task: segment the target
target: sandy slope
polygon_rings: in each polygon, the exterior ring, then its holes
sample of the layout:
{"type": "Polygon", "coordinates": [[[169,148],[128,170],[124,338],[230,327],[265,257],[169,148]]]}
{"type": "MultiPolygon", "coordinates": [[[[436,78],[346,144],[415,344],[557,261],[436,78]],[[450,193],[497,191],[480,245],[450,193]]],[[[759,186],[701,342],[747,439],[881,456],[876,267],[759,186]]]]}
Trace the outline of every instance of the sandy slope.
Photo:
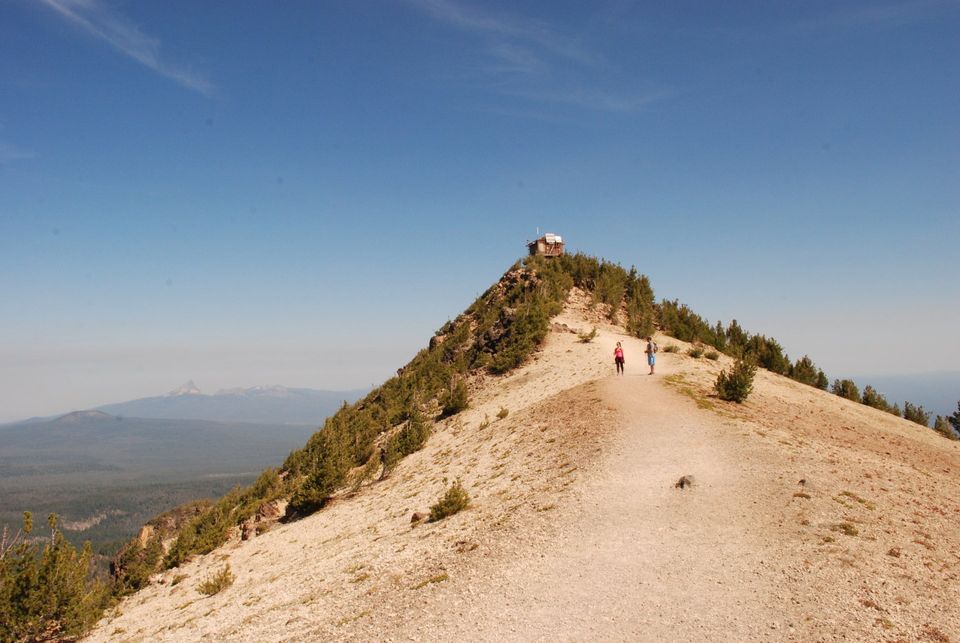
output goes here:
{"type": "Polygon", "coordinates": [[[558,322],[584,331],[596,323],[601,335],[590,344],[580,344],[573,333],[554,331],[536,360],[509,376],[475,382],[471,409],[438,426],[426,449],[406,459],[388,480],[367,486],[308,519],[277,528],[248,542],[233,541],[217,552],[161,576],[156,584],[130,598],[93,633],[90,640],[732,640],[960,640],[960,447],[907,422],[763,372],[745,408],[705,397],[721,363],[661,353],[657,376],[643,376],[641,344],[600,320],[577,295],[558,322]],[[411,526],[410,513],[425,510],[457,476],[473,496],[473,508],[439,523],[411,526]],[[227,561],[238,577],[233,586],[211,598],[198,594],[196,584],[227,561]],[[628,375],[612,376],[612,346],[617,339],[625,342],[628,375]],[[695,486],[682,491],[672,486],[681,475],[693,475],[695,486]]]}

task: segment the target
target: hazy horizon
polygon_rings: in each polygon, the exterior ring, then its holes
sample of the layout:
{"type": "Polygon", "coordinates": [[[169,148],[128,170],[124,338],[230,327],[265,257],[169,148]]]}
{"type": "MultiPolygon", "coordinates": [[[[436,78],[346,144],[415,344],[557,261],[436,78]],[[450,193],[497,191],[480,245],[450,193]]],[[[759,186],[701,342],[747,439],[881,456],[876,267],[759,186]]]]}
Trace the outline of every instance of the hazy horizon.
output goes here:
{"type": "Polygon", "coordinates": [[[192,378],[206,390],[270,384],[344,391],[379,384],[409,360],[444,322],[460,313],[518,257],[537,230],[560,233],[577,250],[636,268],[649,276],[658,298],[678,299],[703,316],[778,338],[793,359],[808,354],[832,379],[849,374],[918,374],[957,370],[960,346],[954,335],[960,300],[954,245],[960,236],[960,80],[951,61],[960,60],[960,4],[856,2],[678,4],[434,0],[220,4],[45,0],[0,4],[0,366],[0,422],[47,415],[163,393],[192,378]]]}

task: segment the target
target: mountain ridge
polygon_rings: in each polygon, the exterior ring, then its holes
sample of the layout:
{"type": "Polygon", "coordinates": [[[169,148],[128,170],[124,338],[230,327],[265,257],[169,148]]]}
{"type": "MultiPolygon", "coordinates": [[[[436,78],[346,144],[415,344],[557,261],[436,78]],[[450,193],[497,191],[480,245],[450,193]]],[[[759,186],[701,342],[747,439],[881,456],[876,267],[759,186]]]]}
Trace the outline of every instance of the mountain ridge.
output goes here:
{"type": "Polygon", "coordinates": [[[297,639],[533,640],[564,634],[578,639],[687,640],[742,640],[905,637],[913,639],[957,636],[960,610],[950,598],[959,588],[949,554],[959,543],[952,516],[960,507],[960,446],[903,419],[767,371],[758,371],[753,395],[743,406],[719,401],[710,391],[717,373],[733,363],[726,355],[713,361],[688,355],[689,343],[657,333],[660,348],[677,345],[676,353],[661,353],[656,376],[647,376],[642,343],[594,309],[590,297],[574,289],[539,350],[522,366],[502,376],[478,375],[469,380],[470,407],[437,423],[425,447],[402,460],[386,479],[339,490],[319,513],[285,524],[275,524],[247,540],[234,530],[225,545],[164,572],[93,631],[91,642],[124,638],[226,638],[239,641],[297,639]],[[456,477],[473,497],[470,509],[436,524],[411,523],[411,514],[424,511],[456,477]],[[236,577],[232,586],[203,601],[194,587],[229,563],[236,577]],[[626,348],[627,376],[613,376],[612,347],[619,340],[626,348]],[[917,501],[940,510],[925,512],[921,525],[912,522],[917,501]],[[695,480],[689,491],[674,488],[680,475],[695,480]],[[599,330],[591,342],[579,340],[591,327],[599,330]],[[926,471],[952,470],[932,480],[926,471]]]}

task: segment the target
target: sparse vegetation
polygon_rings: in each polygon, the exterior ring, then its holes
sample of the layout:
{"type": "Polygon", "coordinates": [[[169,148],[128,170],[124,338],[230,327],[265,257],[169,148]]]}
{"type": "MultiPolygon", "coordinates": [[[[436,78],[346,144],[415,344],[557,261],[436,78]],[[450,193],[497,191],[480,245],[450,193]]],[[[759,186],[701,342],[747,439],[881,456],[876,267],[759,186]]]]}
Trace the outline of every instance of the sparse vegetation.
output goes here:
{"type": "Polygon", "coordinates": [[[596,337],[598,333],[597,328],[593,327],[592,331],[588,333],[579,333],[578,336],[580,343],[591,343],[596,337]]]}
{"type": "Polygon", "coordinates": [[[753,381],[757,366],[750,358],[740,358],[735,363],[729,375],[723,369],[715,382],[715,389],[719,397],[724,400],[742,403],[746,400],[753,388],[753,381]]]}
{"type": "Polygon", "coordinates": [[[704,357],[709,360],[713,361],[717,361],[720,355],[718,351],[714,350],[711,350],[704,353],[704,357]]]}
{"type": "Polygon", "coordinates": [[[456,480],[448,489],[440,500],[431,507],[428,522],[436,522],[453,515],[461,511],[469,506],[470,500],[469,495],[462,485],[460,480],[456,480]]]}
{"type": "Polygon", "coordinates": [[[703,347],[699,345],[695,345],[687,351],[687,355],[696,359],[702,357],[705,351],[703,347]]]}
{"type": "Polygon", "coordinates": [[[414,590],[420,589],[428,585],[443,582],[449,580],[449,575],[445,572],[433,576],[423,580],[412,587],[413,591],[414,590]]]}
{"type": "Polygon", "coordinates": [[[216,594],[231,586],[236,578],[230,568],[229,564],[226,565],[203,581],[197,586],[197,590],[208,597],[216,594]]]}
{"type": "Polygon", "coordinates": [[[678,353],[680,349],[678,345],[674,344],[666,345],[662,350],[662,352],[667,353],[678,353]]]}
{"type": "Polygon", "coordinates": [[[855,525],[849,522],[843,522],[831,526],[830,529],[832,531],[842,533],[845,535],[853,537],[858,535],[859,531],[855,525]]]}
{"type": "Polygon", "coordinates": [[[864,507],[869,510],[873,510],[877,507],[873,502],[865,499],[852,492],[848,491],[842,491],[840,495],[844,497],[848,498],[856,502],[864,507]]]}
{"type": "Polygon", "coordinates": [[[497,414],[497,418],[501,420],[506,418],[509,414],[509,410],[504,407],[501,407],[497,414]]]}

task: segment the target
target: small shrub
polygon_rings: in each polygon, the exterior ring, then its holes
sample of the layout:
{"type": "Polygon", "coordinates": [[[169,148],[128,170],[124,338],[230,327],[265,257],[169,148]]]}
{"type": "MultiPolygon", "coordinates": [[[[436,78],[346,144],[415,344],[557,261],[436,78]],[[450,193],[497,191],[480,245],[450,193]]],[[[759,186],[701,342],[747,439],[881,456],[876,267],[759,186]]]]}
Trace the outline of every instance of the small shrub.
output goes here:
{"type": "Polygon", "coordinates": [[[704,354],[704,357],[711,361],[715,361],[719,359],[719,352],[715,350],[710,350],[704,354]]]}
{"type": "Polygon", "coordinates": [[[497,418],[502,420],[506,418],[509,414],[509,410],[504,407],[501,407],[501,408],[497,414],[497,418]]]}
{"type": "Polygon", "coordinates": [[[436,522],[459,512],[468,507],[470,502],[470,497],[458,478],[450,487],[439,501],[431,507],[428,522],[436,522]]]}
{"type": "Polygon", "coordinates": [[[721,371],[715,383],[715,389],[720,399],[741,403],[745,401],[752,390],[753,382],[757,367],[756,363],[748,358],[740,358],[735,363],[729,375],[725,370],[721,371]]]}
{"type": "Polygon", "coordinates": [[[597,336],[598,332],[596,327],[593,327],[592,331],[588,333],[582,333],[578,334],[579,341],[582,343],[590,343],[597,336]]]}
{"type": "Polygon", "coordinates": [[[230,568],[229,564],[227,564],[217,572],[206,579],[197,586],[197,590],[204,595],[211,596],[216,594],[232,585],[235,579],[235,577],[230,568]]]}
{"type": "Polygon", "coordinates": [[[703,347],[699,346],[692,346],[687,352],[688,355],[694,358],[700,358],[704,353],[703,347]]]}
{"type": "Polygon", "coordinates": [[[443,582],[449,580],[449,575],[446,573],[442,573],[437,575],[430,577],[413,586],[412,589],[416,590],[427,586],[431,584],[443,582]]]}
{"type": "Polygon", "coordinates": [[[851,537],[856,536],[860,533],[856,526],[849,522],[843,522],[838,524],[837,524],[830,527],[831,531],[839,532],[851,537]]]}
{"type": "Polygon", "coordinates": [[[662,351],[665,353],[678,353],[679,351],[679,346],[677,345],[672,344],[663,348],[662,351]]]}

